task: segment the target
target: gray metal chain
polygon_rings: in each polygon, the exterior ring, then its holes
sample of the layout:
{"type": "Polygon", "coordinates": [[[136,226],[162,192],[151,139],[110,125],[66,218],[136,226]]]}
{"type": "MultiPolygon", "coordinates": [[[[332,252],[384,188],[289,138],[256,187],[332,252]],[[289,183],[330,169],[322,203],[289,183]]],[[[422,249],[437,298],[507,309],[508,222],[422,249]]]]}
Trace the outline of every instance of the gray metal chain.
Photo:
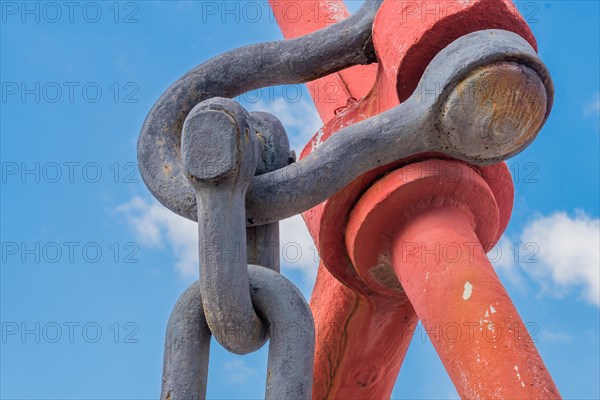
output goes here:
{"type": "MultiPolygon", "coordinates": [[[[251,298],[255,309],[265,318],[270,338],[266,392],[266,399],[309,399],[311,395],[314,346],[313,320],[309,310],[303,304],[303,297],[292,283],[276,272],[260,266],[248,265],[251,298]]],[[[204,399],[206,395],[211,331],[206,321],[202,300],[201,282],[197,281],[184,292],[176,303],[168,323],[164,354],[161,400],[197,400],[204,399]]]]}
{"type": "Polygon", "coordinates": [[[246,112],[238,103],[230,99],[214,98],[200,103],[189,114],[184,123],[181,147],[181,155],[187,176],[195,190],[198,209],[200,280],[189,288],[180,298],[169,321],[165,348],[162,399],[187,399],[204,398],[206,391],[209,346],[211,333],[229,352],[244,354],[257,350],[270,338],[266,399],[307,399],[311,396],[314,349],[314,324],[310,310],[304,298],[291,282],[278,273],[279,261],[268,248],[274,243],[278,246],[278,223],[257,227],[246,228],[245,203],[246,191],[254,174],[278,169],[292,161],[286,134],[280,122],[270,114],[246,112]],[[265,260],[265,266],[248,264],[249,253],[257,260],[265,260]],[[253,234],[249,241],[253,248],[251,252],[247,250],[247,228],[253,234]]]}
{"type": "Polygon", "coordinates": [[[283,168],[296,160],[290,149],[285,131],[278,119],[268,113],[247,113],[237,102],[216,96],[232,97],[252,89],[289,81],[306,82],[358,63],[369,63],[375,60],[370,36],[373,19],[382,0],[369,0],[354,17],[332,27],[293,41],[284,41],[251,46],[222,55],[192,70],[168,89],[151,110],[144,124],[138,145],[138,157],[145,183],[158,200],[177,213],[198,221],[200,264],[200,279],[184,292],[175,306],[168,323],[165,347],[161,396],[162,400],[199,399],[206,397],[209,351],[211,334],[229,351],[242,354],[257,350],[270,338],[266,399],[307,399],[311,397],[314,350],[314,324],[308,304],[296,287],[279,273],[279,219],[253,224],[246,214],[246,193],[253,177],[283,168]],[[301,54],[293,50],[308,46],[320,49],[305,59],[292,62],[285,54],[301,54]]]}
{"type": "Polygon", "coordinates": [[[292,74],[299,83],[309,81],[354,64],[375,61],[370,35],[374,15],[382,0],[369,0],[354,17],[333,27],[297,40],[252,46],[220,56],[193,70],[169,88],[152,109],[144,124],[138,146],[139,162],[146,185],[159,200],[177,213],[198,221],[200,264],[200,279],[181,295],[169,319],[165,346],[161,400],[204,399],[206,392],[210,341],[211,335],[230,352],[243,354],[257,350],[270,338],[266,399],[307,399],[311,398],[315,332],[311,311],[298,289],[279,273],[279,219],[253,224],[246,215],[246,192],[253,177],[283,168],[296,160],[291,152],[284,128],[274,116],[266,113],[248,113],[236,102],[216,95],[234,96],[252,89],[287,81],[292,74]],[[281,47],[313,47],[317,42],[320,52],[313,53],[312,62],[290,63],[281,47]],[[221,81],[216,76],[234,78],[241,73],[244,79],[241,90],[237,80],[221,81]],[[255,61],[258,53],[264,65],[255,61]],[[253,64],[244,64],[250,59],[255,60],[253,64]]]}

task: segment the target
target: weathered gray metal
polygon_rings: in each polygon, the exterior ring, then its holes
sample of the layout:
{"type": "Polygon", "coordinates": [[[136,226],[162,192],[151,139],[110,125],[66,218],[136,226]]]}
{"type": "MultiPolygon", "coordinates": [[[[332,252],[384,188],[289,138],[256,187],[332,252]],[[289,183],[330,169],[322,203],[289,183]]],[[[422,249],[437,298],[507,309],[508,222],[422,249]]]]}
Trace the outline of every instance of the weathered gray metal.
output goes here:
{"type": "MultiPolygon", "coordinates": [[[[296,161],[295,151],[290,151],[290,147],[286,132],[280,121],[271,114],[263,112],[251,112],[252,122],[262,151],[258,161],[255,176],[280,169],[296,161]]],[[[267,267],[279,272],[280,268],[279,223],[273,222],[265,225],[247,227],[246,231],[247,255],[248,263],[267,267]]]]}
{"type": "MultiPolygon", "coordinates": [[[[322,202],[360,175],[378,166],[396,161],[418,153],[436,151],[476,165],[492,164],[508,158],[523,150],[535,137],[543,125],[552,106],[553,88],[548,70],[528,43],[517,34],[501,30],[487,30],[472,33],[459,38],[444,49],[434,58],[422,76],[419,87],[408,100],[388,111],[343,129],[319,146],[313,153],[296,163],[276,171],[254,177],[248,190],[246,201],[248,226],[259,225],[279,220],[302,212],[322,202]],[[511,130],[512,140],[507,142],[504,135],[487,135],[469,129],[471,120],[478,115],[465,116],[462,120],[444,118],[447,112],[442,112],[443,106],[453,107],[452,101],[445,103],[453,89],[477,69],[484,66],[506,62],[520,65],[535,85],[541,85],[546,106],[543,119],[537,127],[515,125],[511,130]],[[450,133],[450,128],[464,130],[468,141],[450,133]],[[434,94],[424,88],[440,88],[434,94]],[[478,152],[486,147],[490,151],[478,152]]],[[[155,196],[169,209],[195,221],[195,197],[191,185],[181,182],[172,166],[179,161],[178,157],[144,150],[154,145],[145,141],[150,132],[145,127],[140,138],[140,159],[141,171],[155,196]],[[165,175],[159,165],[168,165],[169,174],[165,175]],[[153,163],[143,162],[146,157],[153,157],[153,163]]],[[[167,140],[164,134],[160,138],[167,140]]]]}
{"type": "MultiPolygon", "coordinates": [[[[309,399],[311,395],[314,348],[314,323],[309,309],[302,295],[291,282],[276,272],[260,266],[248,265],[248,272],[251,297],[255,308],[265,319],[265,328],[270,339],[266,388],[266,399],[274,400],[285,399],[309,399]]],[[[168,323],[164,355],[161,400],[197,400],[206,398],[209,353],[210,347],[210,332],[204,314],[200,284],[198,280],[184,292],[176,303],[168,323]]]]}
{"type": "MultiPolygon", "coordinates": [[[[181,142],[181,156],[187,177],[196,191],[199,206],[198,213],[200,266],[200,280],[189,288],[178,301],[169,320],[165,349],[161,398],[167,400],[204,398],[206,392],[210,338],[211,333],[229,351],[242,354],[257,350],[270,338],[269,363],[266,387],[266,399],[309,399],[311,395],[314,348],[314,324],[309,306],[294,285],[278,273],[279,261],[266,260],[269,268],[247,264],[245,202],[246,191],[253,176],[288,164],[290,160],[289,144],[280,122],[273,116],[262,113],[248,113],[235,101],[223,98],[212,98],[195,106],[185,120],[181,142]]],[[[257,235],[264,234],[269,241],[277,238],[279,226],[275,223],[264,227],[248,228],[257,234],[252,242],[256,251],[264,252],[265,240],[259,240],[257,235]],[[256,233],[254,229],[265,229],[256,233]]]]}
{"type": "Polygon", "coordinates": [[[247,268],[245,199],[246,191],[255,172],[261,153],[250,115],[237,103],[231,99],[213,98],[200,103],[189,114],[184,123],[181,145],[181,153],[185,171],[196,192],[198,208],[198,219],[200,258],[200,279],[205,307],[206,318],[212,333],[222,346],[230,351],[240,354],[251,352],[261,347],[265,339],[263,325],[254,310],[250,298],[247,268]],[[233,329],[237,331],[235,335],[228,334],[233,329]]]}
{"type": "MultiPolygon", "coordinates": [[[[152,108],[144,122],[138,144],[138,162],[141,174],[148,189],[163,205],[178,214],[196,221],[196,200],[193,190],[185,178],[179,153],[181,132],[185,118],[195,105],[214,96],[231,98],[252,90],[280,84],[304,83],[330,74],[356,64],[368,64],[376,61],[371,38],[372,23],[376,13],[383,0],[368,0],[355,15],[337,24],[297,39],[264,43],[239,48],[220,55],[192,69],[167,89],[152,108]]],[[[261,225],[265,222],[249,225],[261,225]]]]}
{"type": "Polygon", "coordinates": [[[265,398],[271,400],[288,399],[310,399],[312,394],[312,386],[315,338],[314,323],[311,311],[299,290],[286,278],[274,271],[259,266],[249,265],[248,270],[252,301],[256,310],[266,321],[268,328],[269,343],[268,366],[265,398]]]}
{"type": "Polygon", "coordinates": [[[206,322],[202,305],[200,284],[197,280],[179,298],[172,311],[167,325],[163,361],[163,369],[161,395],[161,400],[176,400],[180,399],[197,400],[206,398],[207,379],[211,333],[206,322]]]}

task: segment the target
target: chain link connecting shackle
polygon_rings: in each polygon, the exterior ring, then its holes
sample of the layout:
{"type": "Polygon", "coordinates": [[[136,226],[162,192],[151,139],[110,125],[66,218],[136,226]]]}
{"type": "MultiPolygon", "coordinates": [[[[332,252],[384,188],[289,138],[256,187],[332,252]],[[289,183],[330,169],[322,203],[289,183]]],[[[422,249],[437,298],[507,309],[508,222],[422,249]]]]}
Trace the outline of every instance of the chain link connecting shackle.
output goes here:
{"type": "Polygon", "coordinates": [[[268,336],[270,340],[266,395],[268,399],[309,399],[311,394],[314,347],[314,324],[310,310],[303,296],[293,284],[278,273],[278,224],[248,228],[252,232],[247,242],[252,248],[247,250],[245,196],[250,180],[254,175],[288,163],[290,154],[287,138],[280,122],[267,113],[248,113],[232,99],[212,98],[197,105],[185,120],[182,137],[182,158],[188,178],[197,194],[200,259],[200,280],[187,290],[178,302],[168,324],[164,364],[162,399],[205,398],[210,334],[230,352],[245,354],[260,349],[268,336]],[[246,264],[248,260],[264,260],[264,266],[246,264]],[[268,249],[275,244],[276,250],[268,249]]]}
{"type": "Polygon", "coordinates": [[[145,183],[158,200],[173,211],[198,222],[200,263],[200,278],[181,295],[169,318],[165,343],[161,396],[162,400],[203,399],[206,395],[210,340],[212,336],[230,352],[244,354],[260,349],[268,337],[270,341],[266,393],[266,399],[307,399],[311,398],[314,351],[314,323],[307,303],[296,287],[279,273],[279,227],[277,215],[254,224],[246,214],[246,192],[253,177],[285,167],[295,161],[295,154],[290,151],[286,132],[278,119],[267,113],[249,113],[230,98],[254,89],[281,83],[306,82],[354,64],[373,62],[370,28],[381,1],[370,1],[350,20],[289,44],[284,41],[257,45],[235,50],[200,65],[175,82],[160,98],[146,118],[138,145],[138,157],[145,183]],[[283,50],[287,47],[293,48],[320,47],[311,59],[294,62],[280,55],[296,53],[283,50]],[[359,52],[348,49],[362,48],[359,52]]]}
{"type": "Polygon", "coordinates": [[[409,99],[390,110],[340,130],[306,157],[295,164],[282,124],[273,116],[265,113],[249,113],[230,98],[261,87],[310,81],[354,65],[376,62],[371,36],[372,21],[383,0],[370,0],[350,19],[297,39],[250,46],[230,51],[194,68],[166,90],[147,116],[138,143],[138,159],[145,184],[161,203],[178,214],[199,223],[200,279],[181,295],[172,313],[167,327],[161,399],[204,399],[206,391],[209,347],[211,334],[228,350],[242,355],[259,349],[269,337],[269,368],[266,392],[267,399],[308,399],[311,395],[314,342],[314,325],[309,307],[294,285],[278,273],[278,220],[306,211],[330,197],[357,177],[377,167],[421,153],[436,152],[476,165],[488,165],[508,158],[526,148],[539,132],[551,109],[553,88],[548,71],[529,44],[517,34],[499,30],[481,31],[462,36],[439,53],[431,62],[421,78],[421,85],[433,84],[444,89],[424,98],[417,90],[409,99]],[[479,67],[501,62],[518,63],[546,106],[538,116],[512,122],[505,128],[497,125],[492,133],[465,96],[457,95],[455,88],[479,67]]]}

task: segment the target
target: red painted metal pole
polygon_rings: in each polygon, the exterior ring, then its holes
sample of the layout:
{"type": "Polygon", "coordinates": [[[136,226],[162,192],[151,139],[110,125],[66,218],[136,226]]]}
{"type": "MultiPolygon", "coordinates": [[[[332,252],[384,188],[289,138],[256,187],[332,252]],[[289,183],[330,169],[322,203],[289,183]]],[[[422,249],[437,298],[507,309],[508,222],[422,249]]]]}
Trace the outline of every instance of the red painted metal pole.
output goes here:
{"type": "Polygon", "coordinates": [[[554,399],[561,397],[536,349],[528,332],[510,298],[497,276],[474,232],[470,216],[464,211],[454,206],[441,206],[426,210],[413,216],[402,228],[393,243],[393,266],[406,292],[460,396],[466,399],[554,399]]]}
{"type": "Polygon", "coordinates": [[[329,273],[327,269],[321,264],[310,305],[315,319],[317,336],[313,388],[313,399],[378,399],[389,398],[394,386],[400,367],[405,356],[417,323],[417,318],[409,301],[395,297],[376,295],[365,295],[347,287],[329,273]]]}
{"type": "Polygon", "coordinates": [[[402,287],[421,321],[461,397],[471,399],[555,399],[561,397],[519,315],[486,256],[486,251],[495,244],[503,228],[502,215],[512,202],[512,187],[506,170],[490,186],[488,172],[456,162],[432,159],[397,169],[373,185],[361,198],[351,213],[345,242],[353,262],[363,277],[373,273],[374,260],[387,255],[402,287]]]}
{"type": "MultiPolygon", "coordinates": [[[[331,274],[327,265],[321,261],[316,283],[311,298],[311,305],[316,325],[316,341],[313,392],[313,399],[337,398],[347,399],[382,398],[389,397],[417,322],[417,317],[405,296],[390,297],[378,295],[358,280],[354,281],[350,288],[331,274]]],[[[357,120],[357,116],[342,117],[340,111],[357,106],[355,100],[363,98],[374,85],[378,64],[356,66],[307,84],[323,123],[331,122],[306,146],[303,156],[337,130],[341,124],[357,120]]],[[[286,39],[294,38],[324,27],[349,15],[342,0],[312,1],[270,0],[274,14],[286,39]],[[303,15],[301,20],[293,15],[303,15]]],[[[321,224],[322,207],[320,206],[303,215],[317,244],[320,240],[316,232],[321,224]]],[[[330,251],[329,265],[337,264],[341,267],[347,260],[347,256],[336,251],[342,248],[343,241],[336,240],[337,247],[319,246],[319,254],[330,251]]],[[[335,228],[341,235],[344,226],[332,221],[323,225],[335,228]]],[[[341,202],[351,201],[357,194],[340,197],[341,202]]],[[[349,211],[349,205],[333,208],[349,211]]],[[[327,242],[335,240],[326,236],[327,242]]]]}

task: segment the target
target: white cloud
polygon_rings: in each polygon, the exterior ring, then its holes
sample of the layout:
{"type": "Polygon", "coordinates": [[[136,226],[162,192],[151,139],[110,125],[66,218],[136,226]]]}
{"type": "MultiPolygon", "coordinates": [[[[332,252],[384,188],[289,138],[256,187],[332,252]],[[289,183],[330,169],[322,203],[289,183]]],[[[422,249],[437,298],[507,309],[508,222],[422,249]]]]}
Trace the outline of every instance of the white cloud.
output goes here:
{"type": "Polygon", "coordinates": [[[573,341],[573,336],[565,332],[557,331],[553,331],[542,329],[540,332],[540,337],[542,341],[550,343],[567,343],[573,341]]]}
{"type": "MultiPolygon", "coordinates": [[[[129,226],[134,232],[138,241],[148,246],[161,247],[167,243],[177,258],[175,265],[177,269],[183,277],[197,276],[199,265],[197,224],[177,215],[155,201],[148,202],[139,197],[134,197],[131,201],[118,207],[117,210],[124,215],[129,226]]],[[[281,252],[280,257],[283,269],[296,269],[301,271],[308,282],[314,282],[318,265],[318,259],[312,239],[300,215],[280,221],[280,234],[281,252]]]]}
{"type": "Polygon", "coordinates": [[[197,276],[199,265],[197,224],[177,215],[155,201],[148,202],[139,197],[134,197],[131,201],[118,207],[117,211],[123,213],[130,227],[135,233],[138,241],[148,246],[162,247],[166,241],[177,258],[175,265],[180,274],[184,277],[197,276]]]}
{"type": "Polygon", "coordinates": [[[535,243],[539,248],[539,263],[533,263],[527,264],[526,271],[549,291],[555,291],[558,296],[569,290],[574,289],[581,291],[581,296],[590,303],[600,306],[600,220],[591,218],[581,212],[572,219],[566,213],[561,212],[545,217],[541,217],[528,224],[523,231],[521,238],[523,243],[535,243]]]}
{"type": "Polygon", "coordinates": [[[585,106],[584,111],[584,115],[589,116],[599,116],[600,114],[600,93],[596,93],[592,101],[585,106]]]}
{"type": "Polygon", "coordinates": [[[578,213],[573,219],[563,212],[558,212],[548,216],[538,217],[526,225],[515,248],[511,240],[505,239],[501,242],[503,256],[495,264],[496,269],[510,280],[518,282],[524,273],[540,285],[545,294],[561,297],[568,293],[579,292],[579,297],[590,303],[600,307],[600,219],[592,218],[583,213],[578,213]]]}
{"type": "Polygon", "coordinates": [[[515,258],[514,253],[511,248],[514,248],[515,241],[505,235],[504,235],[492,250],[488,253],[488,257],[492,263],[496,271],[509,280],[510,282],[521,290],[525,290],[523,278],[519,269],[519,265],[515,258]]]}
{"type": "Polygon", "coordinates": [[[236,384],[242,384],[246,383],[251,379],[258,376],[258,371],[255,369],[247,365],[245,361],[241,359],[236,359],[224,362],[223,366],[224,374],[227,378],[229,382],[236,384]]]}
{"type": "Polygon", "coordinates": [[[594,118],[593,125],[596,130],[600,131],[600,93],[596,93],[592,100],[585,106],[583,111],[585,117],[594,118]]]}
{"type": "Polygon", "coordinates": [[[307,282],[315,282],[319,261],[315,245],[301,216],[296,214],[296,216],[280,221],[280,237],[282,261],[282,269],[300,269],[304,275],[307,282]]]}

